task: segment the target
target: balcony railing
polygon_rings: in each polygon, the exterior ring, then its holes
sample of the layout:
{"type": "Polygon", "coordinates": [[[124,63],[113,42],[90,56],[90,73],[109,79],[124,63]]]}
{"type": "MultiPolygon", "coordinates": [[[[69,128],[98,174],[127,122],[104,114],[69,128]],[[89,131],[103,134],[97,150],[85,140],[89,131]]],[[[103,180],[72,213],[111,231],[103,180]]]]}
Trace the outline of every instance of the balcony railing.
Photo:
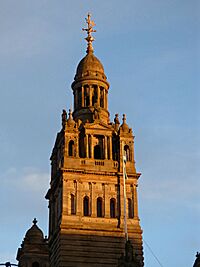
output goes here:
{"type": "Polygon", "coordinates": [[[64,160],[64,168],[77,169],[91,170],[106,171],[116,171],[118,168],[118,163],[117,161],[109,160],[102,160],[98,159],[84,158],[66,157],[64,160]]]}

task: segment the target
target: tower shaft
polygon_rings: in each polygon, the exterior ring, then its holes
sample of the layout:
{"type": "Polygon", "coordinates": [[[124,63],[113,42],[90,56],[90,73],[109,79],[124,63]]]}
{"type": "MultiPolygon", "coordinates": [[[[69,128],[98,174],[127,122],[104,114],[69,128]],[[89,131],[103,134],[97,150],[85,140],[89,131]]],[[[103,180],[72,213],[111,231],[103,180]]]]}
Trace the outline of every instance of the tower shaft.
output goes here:
{"type": "Polygon", "coordinates": [[[113,123],[110,122],[107,99],[109,87],[102,63],[94,55],[92,50],[87,51],[87,55],[79,62],[72,87],[74,98],[74,111],[69,113],[68,118],[64,110],[62,116],[62,129],[57,135],[51,158],[51,179],[50,188],[46,196],[49,201],[49,233],[50,267],[67,267],[118,266],[120,256],[124,251],[125,240],[124,227],[124,194],[123,171],[123,154],[127,155],[126,169],[128,177],[125,187],[127,197],[125,201],[127,208],[126,212],[128,233],[133,247],[133,253],[138,267],[143,267],[142,232],[139,221],[138,212],[137,187],[140,174],[136,172],[134,157],[134,137],[131,128],[127,125],[125,115],[121,127],[117,114],[113,123]]]}

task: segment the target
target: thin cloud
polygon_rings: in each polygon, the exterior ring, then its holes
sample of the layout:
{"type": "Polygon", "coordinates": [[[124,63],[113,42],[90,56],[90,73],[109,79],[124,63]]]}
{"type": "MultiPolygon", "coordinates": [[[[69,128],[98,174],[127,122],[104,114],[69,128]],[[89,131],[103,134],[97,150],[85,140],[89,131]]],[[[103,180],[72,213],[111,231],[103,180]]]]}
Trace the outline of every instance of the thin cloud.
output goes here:
{"type": "Polygon", "coordinates": [[[36,193],[38,192],[39,194],[42,192],[47,190],[48,186],[48,182],[50,178],[49,174],[33,168],[23,168],[22,170],[18,170],[15,168],[10,168],[3,174],[1,179],[3,187],[11,187],[18,191],[18,193],[23,192],[24,190],[36,193]]]}
{"type": "Polygon", "coordinates": [[[176,201],[177,203],[177,198],[181,198],[185,200],[185,201],[191,199],[189,198],[194,198],[198,196],[199,194],[200,181],[196,181],[195,183],[191,181],[190,182],[188,186],[188,180],[180,181],[179,179],[175,180],[171,180],[171,179],[162,181],[162,177],[160,183],[157,182],[156,184],[152,185],[152,181],[146,182],[142,185],[141,192],[143,198],[151,200],[164,200],[168,199],[168,201],[176,201]]]}
{"type": "Polygon", "coordinates": [[[0,258],[2,262],[10,261],[15,263],[16,250],[19,246],[29,226],[34,217],[38,219],[40,227],[46,232],[46,227],[48,215],[47,202],[44,197],[48,189],[49,184],[50,176],[49,174],[38,169],[30,167],[28,167],[21,169],[12,167],[0,175],[1,185],[0,190],[1,200],[0,204],[1,218],[1,228],[0,243],[5,245],[1,249],[0,258]],[[16,232],[18,233],[13,239],[16,232]]]}
{"type": "Polygon", "coordinates": [[[50,177],[49,174],[36,169],[30,168],[19,169],[13,168],[9,168],[5,173],[0,176],[1,182],[0,193],[1,197],[0,208],[1,212],[6,215],[1,218],[1,223],[7,225],[7,221],[18,221],[22,220],[26,221],[27,218],[32,219],[34,216],[42,218],[47,212],[47,202],[45,199],[45,195],[48,189],[50,177]]]}

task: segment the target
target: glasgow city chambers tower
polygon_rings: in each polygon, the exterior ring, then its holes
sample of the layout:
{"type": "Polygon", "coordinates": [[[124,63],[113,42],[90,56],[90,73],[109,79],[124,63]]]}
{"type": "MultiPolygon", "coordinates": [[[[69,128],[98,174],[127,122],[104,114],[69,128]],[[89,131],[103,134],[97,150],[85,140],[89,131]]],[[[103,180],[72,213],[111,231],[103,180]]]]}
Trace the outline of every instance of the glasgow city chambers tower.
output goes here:
{"type": "Polygon", "coordinates": [[[136,172],[134,157],[134,138],[132,130],[127,124],[125,114],[120,122],[117,113],[111,123],[108,108],[108,102],[109,84],[102,64],[98,58],[94,55],[92,43],[94,39],[92,35],[95,25],[88,13],[86,30],[87,54],[78,65],[72,87],[74,99],[74,110],[68,113],[63,109],[62,116],[62,128],[57,135],[51,158],[51,175],[50,188],[45,196],[49,203],[49,238],[44,238],[42,232],[37,225],[38,221],[34,220],[33,225],[28,231],[18,252],[17,258],[21,267],[94,267],[129,266],[140,267],[144,266],[143,259],[142,234],[138,213],[137,185],[140,174],[136,172]]]}

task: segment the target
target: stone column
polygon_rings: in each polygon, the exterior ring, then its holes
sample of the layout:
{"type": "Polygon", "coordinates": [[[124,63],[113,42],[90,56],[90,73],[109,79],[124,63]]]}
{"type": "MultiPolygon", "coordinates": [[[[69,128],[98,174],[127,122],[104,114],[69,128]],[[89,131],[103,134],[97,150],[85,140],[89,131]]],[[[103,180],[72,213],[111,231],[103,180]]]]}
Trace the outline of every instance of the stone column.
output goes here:
{"type": "Polygon", "coordinates": [[[82,214],[82,204],[83,200],[82,195],[82,184],[81,182],[77,182],[77,215],[81,216],[82,214]]]}
{"type": "Polygon", "coordinates": [[[88,135],[88,158],[91,158],[91,135],[88,135]]]}
{"type": "Polygon", "coordinates": [[[93,191],[94,193],[93,187],[94,187],[93,183],[89,183],[90,191],[90,213],[91,217],[95,217],[95,201],[93,191]]]}
{"type": "Polygon", "coordinates": [[[92,188],[92,217],[97,217],[97,203],[96,194],[94,194],[95,190],[94,189],[96,183],[93,183],[92,188]]]}
{"type": "Polygon", "coordinates": [[[106,110],[106,93],[104,88],[103,91],[103,106],[106,110]]]}
{"type": "Polygon", "coordinates": [[[86,157],[87,159],[89,155],[88,150],[88,135],[86,133],[86,157]]]}
{"type": "Polygon", "coordinates": [[[100,105],[100,88],[101,87],[97,86],[97,103],[99,107],[100,105]]]}
{"type": "Polygon", "coordinates": [[[77,137],[75,140],[76,151],[76,155],[74,156],[79,157],[79,140],[77,137]]]}
{"type": "Polygon", "coordinates": [[[82,86],[81,90],[82,88],[82,97],[81,95],[82,99],[82,105],[80,106],[84,107],[84,86],[82,86]]]}
{"type": "Polygon", "coordinates": [[[103,91],[105,92],[105,107],[107,111],[108,109],[108,94],[107,90],[103,91]]]}
{"type": "Polygon", "coordinates": [[[102,217],[105,217],[106,204],[105,206],[106,203],[105,202],[106,197],[105,192],[105,183],[102,183],[102,189],[103,193],[102,200],[102,217]]]}
{"type": "Polygon", "coordinates": [[[108,156],[107,149],[107,136],[105,136],[104,139],[104,145],[105,159],[109,158],[106,156],[108,156]]]}
{"type": "Polygon", "coordinates": [[[75,180],[74,183],[74,189],[75,203],[75,215],[77,215],[77,204],[78,198],[77,194],[78,194],[77,184],[77,180],[75,180]]]}
{"type": "Polygon", "coordinates": [[[68,152],[69,143],[70,139],[68,138],[66,138],[65,143],[65,151],[67,156],[69,156],[69,150],[68,152]]]}
{"type": "Polygon", "coordinates": [[[110,145],[110,160],[112,160],[112,136],[109,137],[110,145]]]}
{"type": "Polygon", "coordinates": [[[92,106],[92,99],[93,89],[91,85],[89,85],[89,106],[92,106]]]}
{"type": "Polygon", "coordinates": [[[134,162],[134,142],[132,142],[131,151],[131,161],[134,162]]]}
{"type": "Polygon", "coordinates": [[[110,218],[110,197],[108,191],[108,184],[105,184],[104,187],[104,195],[105,209],[104,214],[105,218],[110,218]]]}
{"type": "Polygon", "coordinates": [[[91,135],[91,158],[93,159],[94,158],[94,154],[93,143],[93,135],[91,135]]]}

